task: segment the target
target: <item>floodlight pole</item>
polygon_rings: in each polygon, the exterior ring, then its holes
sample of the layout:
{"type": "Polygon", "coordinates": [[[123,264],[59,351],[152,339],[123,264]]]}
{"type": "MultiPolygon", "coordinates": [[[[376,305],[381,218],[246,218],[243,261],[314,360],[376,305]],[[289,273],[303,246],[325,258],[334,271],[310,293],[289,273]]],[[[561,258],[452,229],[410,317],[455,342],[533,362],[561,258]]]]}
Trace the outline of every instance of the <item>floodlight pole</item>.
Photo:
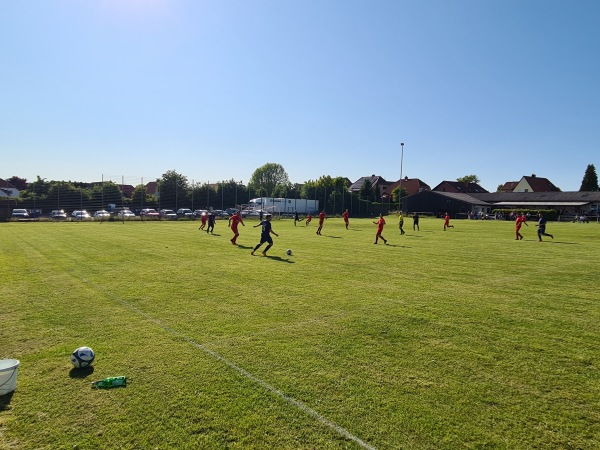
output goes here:
{"type": "Polygon", "coordinates": [[[401,160],[400,173],[399,194],[399,211],[400,215],[402,212],[402,196],[401,198],[402,192],[402,185],[403,169],[403,165],[404,143],[401,143],[401,160]]]}

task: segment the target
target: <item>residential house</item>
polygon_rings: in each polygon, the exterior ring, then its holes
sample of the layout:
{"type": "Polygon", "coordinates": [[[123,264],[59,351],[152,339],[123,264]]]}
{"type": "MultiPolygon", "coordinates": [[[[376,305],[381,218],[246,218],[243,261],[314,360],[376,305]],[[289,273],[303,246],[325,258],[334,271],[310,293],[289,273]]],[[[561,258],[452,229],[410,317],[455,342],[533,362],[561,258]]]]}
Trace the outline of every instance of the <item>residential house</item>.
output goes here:
{"type": "Polygon", "coordinates": [[[427,190],[431,190],[430,186],[421,180],[417,178],[411,178],[405,177],[400,183],[400,180],[390,184],[386,190],[383,193],[382,198],[388,198],[392,197],[393,191],[401,185],[402,189],[404,189],[406,193],[406,196],[415,194],[422,191],[427,190]]]}
{"type": "Polygon", "coordinates": [[[388,189],[390,183],[380,176],[372,175],[369,177],[362,177],[360,178],[349,186],[348,190],[353,193],[358,193],[364,184],[366,182],[370,183],[372,190],[376,193],[377,197],[382,197],[384,192],[388,189]]]}
{"type": "Polygon", "coordinates": [[[538,177],[534,174],[530,176],[523,176],[517,184],[512,191],[515,192],[560,192],[560,189],[557,187],[546,178],[538,177]]]}
{"type": "Polygon", "coordinates": [[[479,185],[480,184],[470,182],[448,181],[443,181],[431,190],[438,192],[459,193],[486,193],[489,192],[479,185]]]}
{"type": "Polygon", "coordinates": [[[2,179],[0,179],[0,197],[7,199],[15,199],[19,196],[19,192],[20,192],[16,187],[6,180],[2,179]]]}

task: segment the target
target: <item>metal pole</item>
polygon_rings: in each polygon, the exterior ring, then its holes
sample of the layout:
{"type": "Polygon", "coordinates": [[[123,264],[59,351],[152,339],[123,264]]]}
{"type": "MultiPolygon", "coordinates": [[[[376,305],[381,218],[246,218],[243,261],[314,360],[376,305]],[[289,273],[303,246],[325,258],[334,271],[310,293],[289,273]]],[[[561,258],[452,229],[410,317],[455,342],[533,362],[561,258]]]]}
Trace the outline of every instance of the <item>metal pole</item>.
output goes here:
{"type": "Polygon", "coordinates": [[[401,143],[401,162],[400,173],[399,194],[399,213],[402,213],[402,192],[403,162],[403,153],[404,143],[401,143]]]}

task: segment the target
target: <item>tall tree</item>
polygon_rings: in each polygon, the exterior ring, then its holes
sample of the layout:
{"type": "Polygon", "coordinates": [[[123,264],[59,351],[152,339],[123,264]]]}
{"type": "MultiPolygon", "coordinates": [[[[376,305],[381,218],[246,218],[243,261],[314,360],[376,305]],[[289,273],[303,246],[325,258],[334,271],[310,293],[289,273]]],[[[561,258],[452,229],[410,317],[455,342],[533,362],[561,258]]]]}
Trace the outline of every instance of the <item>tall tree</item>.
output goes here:
{"type": "Polygon", "coordinates": [[[9,178],[8,177],[7,181],[20,191],[26,190],[28,186],[27,180],[16,176],[13,176],[9,178]]]}
{"type": "Polygon", "coordinates": [[[186,176],[180,174],[173,170],[167,170],[158,181],[160,208],[170,208],[176,210],[181,207],[188,207],[190,190],[186,176]]]}
{"type": "Polygon", "coordinates": [[[457,178],[458,183],[459,182],[474,183],[478,183],[481,181],[480,180],[477,175],[471,174],[473,175],[466,175],[462,177],[457,178]]]}
{"type": "Polygon", "coordinates": [[[285,185],[289,187],[290,183],[288,175],[282,165],[275,163],[267,163],[255,170],[250,179],[249,184],[252,189],[263,194],[263,196],[273,196],[277,187],[280,185],[285,185]]]}
{"type": "Polygon", "coordinates": [[[588,191],[599,191],[598,177],[595,168],[594,164],[589,164],[585,172],[579,192],[588,191]]]}

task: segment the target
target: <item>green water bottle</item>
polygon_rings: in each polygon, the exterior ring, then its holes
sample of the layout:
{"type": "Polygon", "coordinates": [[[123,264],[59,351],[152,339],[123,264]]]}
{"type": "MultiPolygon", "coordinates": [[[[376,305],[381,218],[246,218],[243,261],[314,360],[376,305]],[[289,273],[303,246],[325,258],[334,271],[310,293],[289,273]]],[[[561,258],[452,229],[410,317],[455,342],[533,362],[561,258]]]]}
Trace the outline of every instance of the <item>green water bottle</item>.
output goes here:
{"type": "Polygon", "coordinates": [[[115,387],[126,386],[126,376],[118,376],[116,377],[109,377],[98,381],[92,382],[92,388],[111,388],[115,387]]]}

